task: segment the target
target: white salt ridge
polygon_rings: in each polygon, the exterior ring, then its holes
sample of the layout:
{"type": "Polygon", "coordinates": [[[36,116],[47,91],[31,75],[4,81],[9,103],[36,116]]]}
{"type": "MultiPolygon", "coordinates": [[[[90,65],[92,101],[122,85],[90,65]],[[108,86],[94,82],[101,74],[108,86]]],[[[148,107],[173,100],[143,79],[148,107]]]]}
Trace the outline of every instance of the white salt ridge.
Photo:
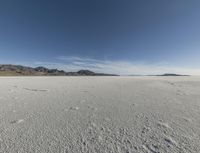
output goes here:
{"type": "Polygon", "coordinates": [[[25,121],[23,120],[25,119],[20,119],[16,122],[19,124],[25,121]]]}

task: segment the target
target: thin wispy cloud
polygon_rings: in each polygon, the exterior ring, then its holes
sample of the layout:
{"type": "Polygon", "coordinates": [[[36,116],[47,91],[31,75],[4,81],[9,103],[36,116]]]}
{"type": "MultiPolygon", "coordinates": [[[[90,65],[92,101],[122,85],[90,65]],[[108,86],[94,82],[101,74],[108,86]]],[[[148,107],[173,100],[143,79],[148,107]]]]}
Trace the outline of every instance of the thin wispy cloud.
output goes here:
{"type": "Polygon", "coordinates": [[[42,65],[51,68],[55,68],[62,69],[66,71],[76,71],[82,69],[86,69],[102,73],[110,73],[122,75],[151,75],[155,74],[172,73],[183,74],[196,75],[200,75],[200,69],[194,69],[183,67],[175,67],[169,66],[166,62],[160,63],[151,64],[143,62],[132,62],[128,61],[110,60],[101,60],[97,59],[80,57],[73,56],[67,57],[69,56],[58,56],[60,57],[56,57],[57,62],[40,62],[38,61],[34,63],[35,66],[40,65],[42,65]]]}

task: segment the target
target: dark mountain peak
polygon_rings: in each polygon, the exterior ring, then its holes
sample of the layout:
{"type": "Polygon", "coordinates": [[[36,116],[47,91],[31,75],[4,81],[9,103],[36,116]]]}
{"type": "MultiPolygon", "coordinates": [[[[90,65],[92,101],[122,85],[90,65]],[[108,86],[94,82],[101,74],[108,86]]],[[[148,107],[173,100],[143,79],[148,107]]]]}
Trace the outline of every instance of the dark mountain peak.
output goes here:
{"type": "Polygon", "coordinates": [[[171,73],[166,73],[164,74],[159,76],[190,76],[188,75],[184,75],[171,73]]]}
{"type": "Polygon", "coordinates": [[[36,71],[41,72],[46,72],[50,69],[45,68],[45,67],[40,66],[33,69],[36,71]]]}
{"type": "Polygon", "coordinates": [[[6,64],[4,65],[0,64],[0,70],[6,70],[4,71],[12,70],[10,71],[14,70],[12,71],[17,70],[32,70],[33,68],[19,65],[6,64]]]}
{"type": "Polygon", "coordinates": [[[94,75],[97,74],[89,70],[79,70],[77,73],[77,74],[82,75],[94,75]]]}

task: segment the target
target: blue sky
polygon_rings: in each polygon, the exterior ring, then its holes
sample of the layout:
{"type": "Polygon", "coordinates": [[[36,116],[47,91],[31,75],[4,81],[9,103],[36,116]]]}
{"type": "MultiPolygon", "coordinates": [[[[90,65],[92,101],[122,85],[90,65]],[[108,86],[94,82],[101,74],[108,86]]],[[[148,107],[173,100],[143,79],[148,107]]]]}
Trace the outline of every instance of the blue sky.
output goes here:
{"type": "Polygon", "coordinates": [[[19,64],[31,66],[38,66],[40,65],[49,67],[63,69],[67,71],[75,71],[79,69],[89,69],[100,72],[127,74],[156,74],[172,72],[176,73],[195,74],[200,74],[200,8],[200,0],[108,0],[42,0],[17,0],[5,0],[0,2],[0,63],[4,63],[19,64]]]}

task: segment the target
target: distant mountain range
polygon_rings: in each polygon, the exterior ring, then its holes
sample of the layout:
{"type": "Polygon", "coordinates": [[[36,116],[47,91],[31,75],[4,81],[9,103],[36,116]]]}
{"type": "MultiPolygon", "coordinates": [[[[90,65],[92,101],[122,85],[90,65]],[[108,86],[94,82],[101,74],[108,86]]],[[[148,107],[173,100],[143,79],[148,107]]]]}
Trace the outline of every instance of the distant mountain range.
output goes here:
{"type": "Polygon", "coordinates": [[[164,73],[166,74],[156,75],[128,75],[131,76],[191,76],[189,75],[184,75],[171,73],[164,73]]]}
{"type": "Polygon", "coordinates": [[[75,72],[66,72],[62,70],[54,69],[50,69],[43,67],[37,67],[35,68],[18,65],[14,65],[9,64],[5,65],[0,65],[0,76],[118,76],[114,74],[97,73],[87,70],[82,70],[75,72]]]}
{"type": "MultiPolygon", "coordinates": [[[[63,70],[53,69],[49,69],[45,67],[42,67],[42,66],[34,68],[25,66],[18,65],[6,64],[0,64],[0,76],[119,76],[115,74],[97,73],[93,72],[89,70],[80,70],[76,72],[66,72],[63,70]]],[[[188,75],[184,75],[169,73],[165,73],[167,74],[157,75],[145,75],[148,76],[190,76],[188,75]]],[[[140,75],[128,75],[131,76],[142,76],[140,75]]]]}
{"type": "Polygon", "coordinates": [[[166,73],[162,75],[156,75],[159,76],[190,76],[188,75],[183,75],[170,73],[166,73]]]}

